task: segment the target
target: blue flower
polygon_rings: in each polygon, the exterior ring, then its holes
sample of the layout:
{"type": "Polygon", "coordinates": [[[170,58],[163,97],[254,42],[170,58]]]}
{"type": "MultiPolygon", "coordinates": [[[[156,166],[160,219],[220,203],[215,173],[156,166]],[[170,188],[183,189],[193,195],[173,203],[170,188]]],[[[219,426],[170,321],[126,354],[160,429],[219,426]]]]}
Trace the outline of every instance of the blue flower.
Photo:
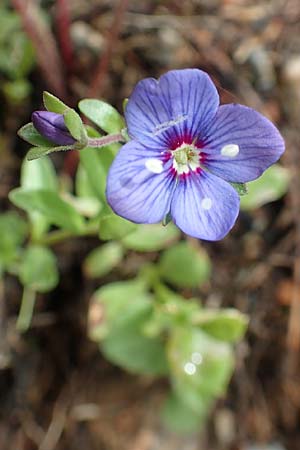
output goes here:
{"type": "Polygon", "coordinates": [[[36,111],[32,113],[32,121],[34,126],[39,133],[46,138],[52,142],[60,146],[64,146],[73,145],[76,141],[71,135],[65,125],[63,115],[52,112],[46,111],[36,111]]]}
{"type": "Polygon", "coordinates": [[[256,179],[271,165],[276,162],[284,151],[284,141],[275,126],[266,118],[252,109],[238,104],[219,105],[219,97],[215,86],[206,72],[195,69],[169,71],[158,80],[151,78],[145,79],[137,84],[127,104],[125,114],[129,135],[132,140],[121,148],[110,169],[107,184],[107,199],[111,207],[118,215],[137,223],[158,223],[169,213],[175,224],[184,232],[194,237],[209,240],[218,240],[223,238],[234,225],[239,211],[239,196],[230,183],[243,183],[256,179]]]}

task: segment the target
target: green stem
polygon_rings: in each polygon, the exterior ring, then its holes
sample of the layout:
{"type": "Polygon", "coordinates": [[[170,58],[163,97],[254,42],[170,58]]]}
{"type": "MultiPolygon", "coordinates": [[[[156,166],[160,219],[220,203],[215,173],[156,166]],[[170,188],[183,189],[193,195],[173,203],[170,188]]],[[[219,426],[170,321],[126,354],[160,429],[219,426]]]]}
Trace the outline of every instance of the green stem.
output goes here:
{"type": "Polygon", "coordinates": [[[28,330],[28,329],[30,325],[33,313],[34,305],[35,305],[36,295],[35,291],[31,290],[30,288],[24,287],[23,292],[20,309],[16,325],[17,330],[22,333],[28,330]]]}
{"type": "Polygon", "coordinates": [[[56,230],[51,232],[46,235],[39,238],[34,242],[40,245],[49,246],[54,245],[68,239],[80,236],[92,236],[98,234],[99,227],[99,223],[92,223],[87,225],[84,231],[80,234],[76,234],[71,231],[63,229],[56,230]]]}

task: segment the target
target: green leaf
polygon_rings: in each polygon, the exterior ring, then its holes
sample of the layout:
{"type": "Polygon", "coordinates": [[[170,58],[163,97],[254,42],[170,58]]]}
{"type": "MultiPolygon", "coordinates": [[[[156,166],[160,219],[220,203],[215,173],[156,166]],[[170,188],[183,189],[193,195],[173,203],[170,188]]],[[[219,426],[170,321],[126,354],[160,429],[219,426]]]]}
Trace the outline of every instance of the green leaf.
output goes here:
{"type": "Polygon", "coordinates": [[[28,227],[26,222],[15,212],[10,211],[0,215],[0,237],[1,235],[0,244],[0,264],[3,268],[8,266],[14,260],[17,255],[18,251],[18,247],[23,243],[28,233],[28,227]]]}
{"type": "Polygon", "coordinates": [[[64,114],[64,120],[65,124],[73,138],[80,142],[84,146],[88,145],[87,144],[87,134],[85,128],[79,115],[72,109],[68,109],[64,114]]]}
{"type": "Polygon", "coordinates": [[[96,196],[95,191],[92,186],[90,180],[84,167],[82,163],[83,162],[80,162],[77,169],[75,183],[75,189],[76,195],[77,197],[90,198],[95,198],[96,196]]]}
{"type": "Polygon", "coordinates": [[[57,268],[55,255],[48,248],[40,246],[32,245],[25,250],[20,267],[19,275],[21,283],[34,291],[43,293],[54,289],[58,283],[59,279],[57,268]]]}
{"type": "Polygon", "coordinates": [[[136,231],[135,231],[127,236],[122,240],[123,245],[127,248],[133,250],[141,252],[145,252],[158,251],[169,246],[177,240],[179,239],[180,233],[178,229],[175,225],[170,223],[169,225],[165,227],[160,224],[144,225],[138,225],[136,231]]]}
{"type": "Polygon", "coordinates": [[[137,225],[127,220],[112,213],[108,215],[101,217],[99,227],[99,235],[102,240],[120,239],[127,235],[131,233],[136,229],[137,225]]]}
{"type": "Polygon", "coordinates": [[[28,80],[22,78],[12,81],[7,81],[2,84],[2,89],[7,99],[8,103],[12,103],[16,106],[26,101],[32,91],[32,86],[28,80]]]}
{"type": "Polygon", "coordinates": [[[159,264],[160,273],[163,278],[175,286],[182,287],[196,287],[206,282],[209,278],[211,270],[211,263],[209,257],[203,248],[197,248],[193,247],[186,242],[182,241],[165,251],[162,255],[159,264]]]}
{"type": "Polygon", "coordinates": [[[114,330],[101,344],[101,349],[103,353],[110,361],[123,368],[133,373],[149,375],[164,375],[168,373],[167,363],[164,348],[162,342],[157,338],[150,338],[142,334],[142,326],[149,313],[149,310],[136,315],[124,326],[114,330]]]}
{"type": "Polygon", "coordinates": [[[171,430],[178,433],[189,433],[199,431],[199,428],[203,422],[211,406],[211,399],[203,399],[202,405],[199,400],[199,405],[197,411],[192,409],[178,398],[175,393],[171,393],[167,398],[162,410],[162,419],[171,430]]]}
{"type": "Polygon", "coordinates": [[[106,203],[105,189],[106,187],[106,172],[105,168],[101,165],[98,154],[99,150],[87,147],[80,152],[80,161],[84,168],[87,174],[90,183],[98,199],[105,203],[106,203]]]}
{"type": "Polygon", "coordinates": [[[88,255],[84,261],[83,266],[83,270],[85,274],[88,278],[95,278],[103,276],[107,274],[115,267],[120,263],[123,257],[123,249],[121,245],[117,242],[111,242],[103,245],[95,249],[88,255]]]}
{"type": "Polygon", "coordinates": [[[82,113],[94,123],[99,127],[109,134],[114,133],[120,132],[125,125],[124,120],[117,110],[107,103],[103,101],[95,99],[84,99],[79,102],[79,108],[82,113]]]}
{"type": "Polygon", "coordinates": [[[230,342],[236,342],[243,338],[248,324],[248,319],[245,315],[234,309],[230,309],[216,310],[215,311],[206,309],[201,311],[199,315],[199,319],[197,322],[201,328],[207,333],[213,337],[219,340],[230,342]]]}
{"type": "Polygon", "coordinates": [[[104,354],[109,360],[131,372],[138,373],[156,375],[166,374],[167,370],[167,363],[164,348],[160,339],[145,336],[143,329],[152,311],[152,306],[151,297],[146,293],[144,284],[137,280],[124,282],[112,283],[98,290],[93,297],[89,313],[89,334],[92,339],[101,342],[100,348],[104,354]]]}
{"type": "Polygon", "coordinates": [[[224,393],[226,389],[234,367],[234,360],[231,348],[229,344],[215,340],[204,332],[194,327],[180,327],[173,329],[168,344],[168,348],[167,352],[171,374],[171,380],[174,391],[179,399],[190,408],[197,413],[203,411],[203,403],[224,393]]]}
{"type": "Polygon", "coordinates": [[[21,183],[22,189],[30,189],[28,190],[37,189],[45,189],[50,190],[55,192],[58,191],[58,179],[53,164],[49,158],[42,158],[44,159],[37,160],[30,162],[24,160],[22,165],[21,172],[21,183]]]}
{"type": "Polygon", "coordinates": [[[66,146],[62,146],[42,147],[32,147],[29,151],[26,156],[27,160],[30,161],[41,158],[42,157],[50,154],[54,152],[63,151],[73,150],[74,149],[74,145],[70,145],[66,146]]]}
{"type": "Polygon", "coordinates": [[[127,321],[127,319],[137,307],[143,308],[149,304],[149,297],[146,293],[145,288],[145,284],[139,280],[131,280],[129,281],[116,282],[107,284],[96,291],[92,297],[89,312],[89,335],[91,339],[98,341],[104,338],[110,333],[114,326],[127,321]]]}
{"type": "Polygon", "coordinates": [[[38,133],[38,132],[34,127],[32,122],[30,122],[22,127],[18,130],[18,134],[22,139],[31,144],[35,146],[40,146],[49,148],[50,147],[55,145],[38,133]]]}
{"type": "Polygon", "coordinates": [[[11,191],[9,195],[10,200],[17,206],[30,213],[37,211],[43,215],[50,223],[79,234],[84,230],[84,221],[81,215],[69,204],[60,198],[58,194],[52,191],[43,189],[31,190],[25,190],[21,188],[18,188],[11,191]]]}
{"type": "Polygon", "coordinates": [[[239,195],[239,196],[243,196],[247,194],[248,193],[248,189],[246,184],[244,183],[232,183],[234,182],[230,183],[232,185],[239,195]]]}
{"type": "Polygon", "coordinates": [[[251,210],[262,206],[270,202],[280,199],[288,190],[290,179],[290,173],[287,169],[282,167],[278,164],[275,164],[268,169],[261,177],[254,181],[248,183],[248,188],[249,192],[247,196],[241,198],[241,208],[245,210],[251,210]]]}
{"type": "MultiPolygon", "coordinates": [[[[28,190],[37,189],[47,189],[55,192],[58,191],[58,181],[52,161],[48,158],[44,158],[29,162],[24,159],[21,170],[21,186],[23,190],[30,189],[28,190]]],[[[31,233],[33,237],[38,239],[48,228],[50,224],[42,214],[37,211],[30,211],[29,216],[32,226],[31,233]]]]}
{"type": "Polygon", "coordinates": [[[70,108],[59,99],[52,94],[44,90],[43,95],[43,100],[45,108],[49,111],[60,114],[64,114],[66,111],[70,109],[70,108]]]}

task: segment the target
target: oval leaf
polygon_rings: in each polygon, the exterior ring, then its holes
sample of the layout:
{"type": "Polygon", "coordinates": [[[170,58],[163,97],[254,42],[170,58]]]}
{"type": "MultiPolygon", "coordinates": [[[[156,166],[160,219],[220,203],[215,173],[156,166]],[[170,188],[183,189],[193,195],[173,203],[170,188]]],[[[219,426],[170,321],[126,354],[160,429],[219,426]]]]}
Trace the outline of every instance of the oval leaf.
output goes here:
{"type": "Polygon", "coordinates": [[[125,127],[124,121],[122,117],[115,108],[114,108],[109,104],[103,101],[95,99],[84,99],[79,102],[79,108],[82,113],[94,123],[99,127],[108,133],[116,133],[121,131],[125,127]]]}
{"type": "Polygon", "coordinates": [[[159,265],[160,274],[165,280],[178,287],[197,287],[209,279],[211,268],[211,263],[209,257],[203,248],[194,248],[186,242],[181,242],[165,251],[161,257],[159,265]]]}
{"type": "Polygon", "coordinates": [[[19,273],[20,280],[24,286],[28,287],[34,291],[43,293],[54,289],[58,283],[59,277],[57,269],[56,257],[50,249],[40,246],[32,245],[25,250],[21,263],[19,273]]]}
{"type": "Polygon", "coordinates": [[[167,247],[179,238],[180,234],[179,230],[175,225],[170,223],[165,227],[160,224],[144,225],[138,225],[135,231],[127,236],[122,240],[123,245],[127,248],[133,250],[141,252],[146,252],[157,251],[167,247]]]}

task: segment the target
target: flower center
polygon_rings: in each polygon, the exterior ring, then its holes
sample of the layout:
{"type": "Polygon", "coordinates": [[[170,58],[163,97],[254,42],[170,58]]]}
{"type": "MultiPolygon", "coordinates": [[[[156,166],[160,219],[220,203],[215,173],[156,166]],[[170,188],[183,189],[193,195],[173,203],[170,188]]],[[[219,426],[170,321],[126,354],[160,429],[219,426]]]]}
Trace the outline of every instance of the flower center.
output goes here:
{"type": "Polygon", "coordinates": [[[178,175],[185,174],[189,174],[190,170],[194,171],[200,167],[200,160],[199,156],[201,151],[192,144],[183,143],[180,147],[172,151],[173,161],[173,167],[178,175]]]}

